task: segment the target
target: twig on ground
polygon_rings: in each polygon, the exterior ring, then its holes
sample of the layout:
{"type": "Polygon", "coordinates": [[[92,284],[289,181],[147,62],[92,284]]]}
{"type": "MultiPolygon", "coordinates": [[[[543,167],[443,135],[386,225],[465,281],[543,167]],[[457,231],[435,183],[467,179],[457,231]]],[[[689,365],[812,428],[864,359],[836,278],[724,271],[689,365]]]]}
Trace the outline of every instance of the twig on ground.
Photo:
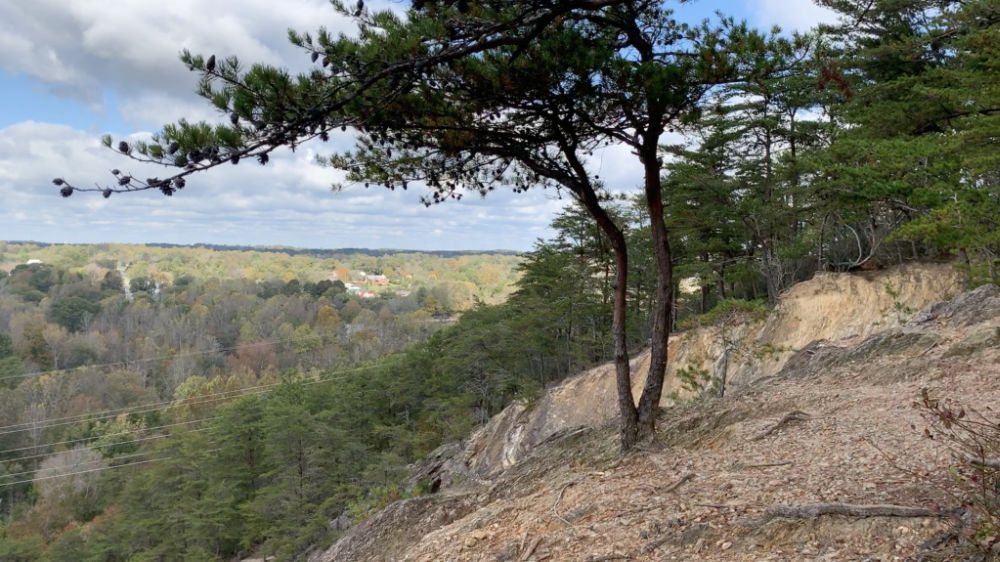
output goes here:
{"type": "Polygon", "coordinates": [[[762,439],[770,435],[779,429],[791,423],[810,419],[810,415],[801,411],[795,410],[785,415],[780,421],[761,434],[753,438],[754,441],[762,439]]]}
{"type": "MultiPolygon", "coordinates": [[[[541,541],[543,537],[539,536],[532,541],[527,549],[523,551],[519,558],[519,562],[524,562],[528,560],[537,548],[541,541]]],[[[527,538],[527,532],[524,537],[527,538]]],[[[523,540],[522,545],[523,547],[523,540]]]]}
{"type": "Polygon", "coordinates": [[[678,481],[672,484],[666,488],[661,492],[668,493],[672,492],[688,481],[695,477],[695,473],[687,473],[681,477],[678,481]]]}
{"type": "Polygon", "coordinates": [[[917,356],[920,357],[925,355],[934,349],[939,346],[940,342],[936,342],[918,354],[917,356]]]}
{"type": "Polygon", "coordinates": [[[966,455],[966,461],[973,465],[986,468],[991,468],[1000,469],[1000,458],[986,458],[970,455],[966,455]]]}
{"type": "Polygon", "coordinates": [[[760,464],[748,465],[744,465],[743,468],[751,469],[752,468],[763,468],[783,466],[794,464],[790,461],[785,461],[783,462],[768,463],[760,464]]]}
{"type": "Polygon", "coordinates": [[[563,522],[569,526],[574,526],[573,524],[561,516],[558,512],[558,505],[562,498],[566,489],[571,486],[579,483],[581,480],[574,480],[564,484],[561,488],[553,505],[552,510],[553,516],[563,522]]]}
{"type": "Polygon", "coordinates": [[[823,503],[819,504],[773,506],[764,511],[762,518],[764,522],[776,518],[803,519],[813,519],[825,515],[839,515],[862,518],[871,517],[948,517],[948,513],[917,507],[892,505],[888,504],[868,505],[833,503],[823,503]]]}
{"type": "Polygon", "coordinates": [[[655,540],[648,543],[641,548],[640,553],[643,554],[648,554],[652,552],[667,542],[673,537],[669,533],[668,535],[655,540]]]}

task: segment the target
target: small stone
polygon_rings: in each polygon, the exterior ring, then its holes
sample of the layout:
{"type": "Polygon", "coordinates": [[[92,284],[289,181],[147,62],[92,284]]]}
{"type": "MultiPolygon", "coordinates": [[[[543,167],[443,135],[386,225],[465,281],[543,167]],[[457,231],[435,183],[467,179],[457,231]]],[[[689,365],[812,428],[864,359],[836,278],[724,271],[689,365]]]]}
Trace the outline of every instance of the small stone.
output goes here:
{"type": "Polygon", "coordinates": [[[721,548],[724,551],[730,549],[732,546],[732,542],[727,541],[722,543],[721,548]]]}

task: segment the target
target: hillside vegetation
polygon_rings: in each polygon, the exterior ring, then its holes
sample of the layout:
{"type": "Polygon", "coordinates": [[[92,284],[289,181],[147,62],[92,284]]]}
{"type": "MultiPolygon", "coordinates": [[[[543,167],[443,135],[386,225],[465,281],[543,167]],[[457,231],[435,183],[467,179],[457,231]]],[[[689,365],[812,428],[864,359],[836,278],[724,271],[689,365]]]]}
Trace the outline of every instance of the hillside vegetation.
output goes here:
{"type": "MultiPolygon", "coordinates": [[[[768,318],[754,321],[728,341],[747,349],[767,342],[790,353],[749,355],[734,360],[725,398],[709,380],[693,388],[674,376],[672,383],[688,397],[662,412],[656,437],[624,458],[616,451],[613,409],[607,402],[614,383],[610,364],[584,373],[548,391],[540,400],[512,405],[459,447],[444,449],[420,466],[418,474],[443,482],[437,494],[396,503],[350,532],[328,551],[310,558],[314,561],[666,560],[747,561],[766,560],[996,560],[996,469],[977,467],[977,459],[994,459],[1000,445],[996,407],[1000,394],[994,382],[1000,374],[1000,289],[990,284],[960,295],[959,278],[938,267],[915,267],[871,275],[828,274],[798,285],[768,318]]],[[[716,363],[726,348],[725,326],[720,323],[685,334],[671,368],[716,363]]]]}
{"type": "Polygon", "coordinates": [[[274,253],[118,245],[64,246],[0,243],[0,513],[3,519],[0,560],[123,559],[171,551],[179,559],[224,557],[262,543],[291,557],[304,543],[325,535],[325,514],[355,505],[353,515],[360,518],[369,502],[394,497],[391,485],[405,463],[434,447],[443,435],[456,435],[475,422],[466,412],[485,390],[464,387],[462,379],[436,374],[431,344],[394,356],[453,324],[463,310],[499,300],[510,292],[520,258],[512,255],[346,254],[330,259],[274,253]],[[302,527],[320,527],[302,536],[302,527]]]}

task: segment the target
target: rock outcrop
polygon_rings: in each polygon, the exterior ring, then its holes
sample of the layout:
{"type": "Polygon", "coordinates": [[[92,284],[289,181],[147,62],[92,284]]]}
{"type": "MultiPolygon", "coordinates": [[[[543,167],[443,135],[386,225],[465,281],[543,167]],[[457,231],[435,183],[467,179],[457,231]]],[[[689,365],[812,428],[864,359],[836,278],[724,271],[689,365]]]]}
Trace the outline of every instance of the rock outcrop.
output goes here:
{"type": "MultiPolygon", "coordinates": [[[[701,328],[673,337],[665,400],[684,389],[673,373],[686,367],[711,373],[728,349],[727,398],[711,398],[695,410],[682,406],[668,411],[653,451],[638,454],[625,463],[587,460],[586,455],[615,449],[613,366],[602,366],[562,383],[531,404],[513,404],[458,447],[444,448],[424,468],[423,478],[439,482],[442,493],[395,504],[347,533],[341,541],[314,560],[405,560],[586,559],[580,554],[663,560],[661,549],[687,559],[721,560],[808,559],[827,547],[827,559],[839,559],[836,553],[915,549],[918,535],[940,528],[933,520],[906,522],[908,537],[885,541],[878,533],[903,533],[881,519],[865,527],[814,528],[810,536],[830,538],[804,541],[806,548],[764,556],[759,549],[797,543],[770,522],[765,530],[748,530],[737,523],[783,502],[864,500],[871,503],[931,501],[905,479],[892,479],[882,454],[864,445],[864,440],[881,438],[881,446],[929,464],[947,461],[909,428],[921,419],[910,409],[911,393],[944,377],[963,377],[962,389],[1000,378],[1000,289],[989,285],[960,295],[961,277],[945,266],[913,266],[874,274],[824,274],[790,289],[767,319],[748,323],[701,328]],[[855,550],[834,548],[844,533],[856,533],[855,550]],[[667,493],[684,484],[693,500],[667,493]],[[666,533],[678,540],[637,541],[666,533]],[[793,425],[781,426],[789,411],[798,414],[793,425]],[[635,507],[651,498],[653,507],[635,507]]],[[[634,391],[641,389],[648,354],[633,358],[634,391]]],[[[991,404],[1000,397],[992,383],[988,391],[969,394],[971,400],[991,404]]]]}
{"type": "MultiPolygon", "coordinates": [[[[766,319],[749,322],[739,317],[729,325],[704,327],[673,335],[669,348],[668,374],[664,389],[663,403],[668,406],[673,395],[688,397],[690,393],[676,373],[680,368],[717,377],[720,357],[728,350],[726,387],[738,387],[779,373],[788,361],[804,352],[814,342],[838,342],[842,345],[859,342],[871,334],[902,326],[915,312],[935,303],[952,298],[961,291],[962,276],[947,265],[912,265],[880,272],[866,272],[862,274],[820,273],[811,280],[794,286],[783,295],[779,305],[766,319]]],[[[617,415],[614,366],[603,365],[561,383],[530,405],[515,403],[496,416],[467,441],[464,460],[469,472],[477,478],[488,478],[518,463],[538,444],[561,432],[584,426],[593,427],[606,422],[617,415]]],[[[632,360],[633,392],[637,399],[644,384],[649,361],[648,352],[642,352],[632,360]]],[[[963,302],[959,308],[984,308],[976,304],[963,302]]],[[[956,314],[942,308],[938,315],[956,314]]]]}

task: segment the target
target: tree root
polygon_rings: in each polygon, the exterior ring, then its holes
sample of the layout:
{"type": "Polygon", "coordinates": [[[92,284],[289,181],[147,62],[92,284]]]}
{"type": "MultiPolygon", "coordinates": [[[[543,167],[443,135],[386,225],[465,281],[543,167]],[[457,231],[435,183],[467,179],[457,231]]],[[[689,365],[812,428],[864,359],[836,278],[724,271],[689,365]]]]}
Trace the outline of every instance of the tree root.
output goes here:
{"type": "Polygon", "coordinates": [[[695,473],[687,473],[681,477],[678,481],[674,483],[662,490],[662,493],[668,493],[672,492],[688,481],[695,477],[695,473]]]}
{"type": "Polygon", "coordinates": [[[775,518],[802,519],[813,519],[825,515],[839,515],[862,518],[871,517],[949,517],[948,513],[917,507],[891,505],[887,504],[875,505],[866,505],[831,503],[821,503],[823,504],[791,505],[772,506],[765,511],[762,517],[762,523],[775,518]]]}
{"type": "Polygon", "coordinates": [[[810,419],[810,415],[801,411],[795,410],[785,415],[780,421],[761,434],[753,438],[754,441],[760,440],[770,435],[779,429],[791,423],[810,419]]]}
{"type": "Polygon", "coordinates": [[[563,484],[552,507],[553,516],[572,528],[574,525],[559,514],[558,509],[558,505],[562,498],[566,489],[571,486],[580,483],[582,480],[574,480],[563,484]]]}

